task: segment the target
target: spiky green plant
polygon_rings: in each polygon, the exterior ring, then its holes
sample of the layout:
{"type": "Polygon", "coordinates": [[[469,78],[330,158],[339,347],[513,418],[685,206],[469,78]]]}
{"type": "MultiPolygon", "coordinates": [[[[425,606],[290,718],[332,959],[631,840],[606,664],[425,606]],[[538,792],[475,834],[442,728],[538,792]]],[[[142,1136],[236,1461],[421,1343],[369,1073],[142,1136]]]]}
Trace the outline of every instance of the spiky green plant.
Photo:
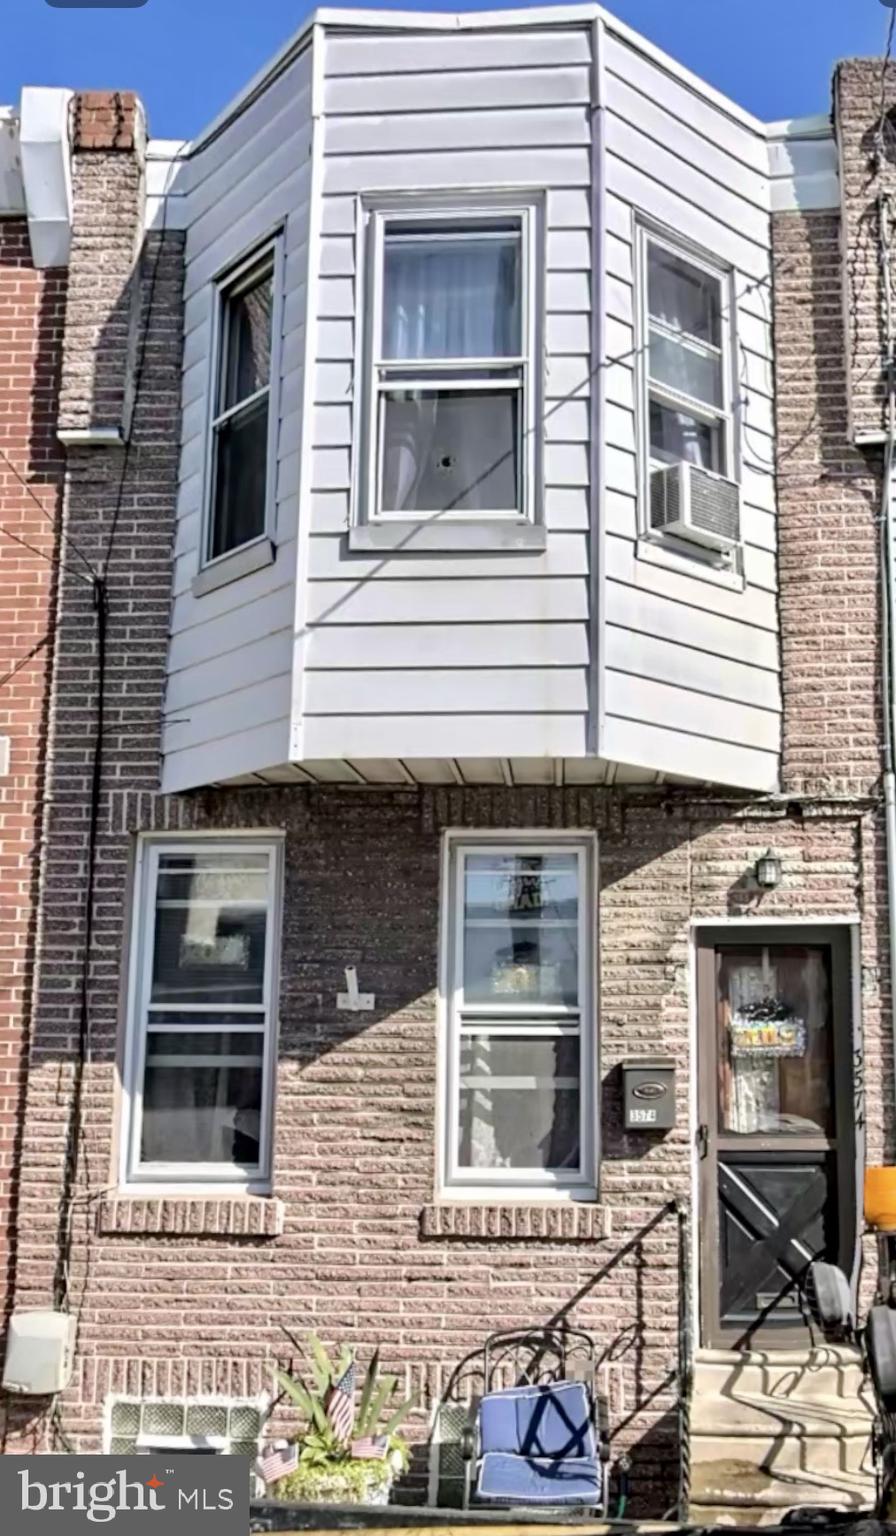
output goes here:
{"type": "MultiPolygon", "coordinates": [[[[308,1337],[310,1383],[297,1373],[278,1369],[275,1375],[284,1392],[297,1406],[304,1421],[298,1437],[300,1466],[318,1474],[352,1463],[351,1442],[345,1443],[334,1432],[326,1412],[327,1393],[349,1368],[355,1353],[345,1345],[334,1360],[314,1332],[308,1337]]],[[[352,1433],[353,1438],[380,1436],[387,1440],[389,1463],[405,1471],[409,1462],[408,1445],[398,1430],[416,1404],[414,1395],[396,1403],[397,1377],[379,1371],[380,1351],[376,1348],[366,1370],[352,1433]]],[[[305,1359],[305,1351],[294,1336],[283,1329],[301,1359],[305,1359]]]]}

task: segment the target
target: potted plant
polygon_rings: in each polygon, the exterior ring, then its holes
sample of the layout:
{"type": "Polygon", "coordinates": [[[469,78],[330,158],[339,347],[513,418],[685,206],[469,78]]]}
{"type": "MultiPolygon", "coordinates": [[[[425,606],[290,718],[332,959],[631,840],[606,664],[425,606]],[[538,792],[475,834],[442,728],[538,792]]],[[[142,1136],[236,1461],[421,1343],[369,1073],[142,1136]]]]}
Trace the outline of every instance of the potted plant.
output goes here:
{"type": "Polygon", "coordinates": [[[398,1430],[415,1404],[412,1397],[396,1403],[397,1377],[379,1371],[379,1350],[375,1351],[364,1376],[356,1412],[355,1396],[358,1374],[354,1352],[344,1347],[334,1361],[314,1333],[309,1338],[311,1380],[307,1381],[297,1374],[278,1369],[277,1378],[284,1392],[300,1410],[303,1422],[295,1441],[295,1465],[269,1487],[269,1494],[277,1500],[304,1503],[387,1505],[395,1476],[408,1468],[408,1446],[398,1430]]]}

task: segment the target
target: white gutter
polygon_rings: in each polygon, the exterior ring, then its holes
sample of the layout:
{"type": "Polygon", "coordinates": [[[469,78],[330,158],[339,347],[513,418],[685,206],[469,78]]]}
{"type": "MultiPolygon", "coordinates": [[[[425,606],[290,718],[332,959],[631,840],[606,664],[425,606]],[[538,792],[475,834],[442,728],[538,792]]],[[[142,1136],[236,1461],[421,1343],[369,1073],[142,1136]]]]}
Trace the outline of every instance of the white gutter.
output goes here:
{"type": "Polygon", "coordinates": [[[37,269],[68,265],[72,230],[72,188],[69,119],[72,92],[64,89],[24,87],[21,99],[19,138],[24,195],[33,263],[37,269]]]}

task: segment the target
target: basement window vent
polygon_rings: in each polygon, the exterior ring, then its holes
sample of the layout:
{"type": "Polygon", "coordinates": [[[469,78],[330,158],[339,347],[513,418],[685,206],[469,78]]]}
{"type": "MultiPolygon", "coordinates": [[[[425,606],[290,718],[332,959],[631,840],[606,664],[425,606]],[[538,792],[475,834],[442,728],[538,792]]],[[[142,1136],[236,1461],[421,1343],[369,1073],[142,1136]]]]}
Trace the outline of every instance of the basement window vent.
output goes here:
{"type": "Polygon", "coordinates": [[[254,1460],[257,1455],[265,1417],[263,1405],[256,1401],[227,1402],[220,1400],[162,1400],[116,1399],[109,1406],[107,1443],[109,1454],[122,1455],[147,1453],[159,1450],[168,1450],[191,1454],[226,1454],[243,1455],[254,1460]]]}

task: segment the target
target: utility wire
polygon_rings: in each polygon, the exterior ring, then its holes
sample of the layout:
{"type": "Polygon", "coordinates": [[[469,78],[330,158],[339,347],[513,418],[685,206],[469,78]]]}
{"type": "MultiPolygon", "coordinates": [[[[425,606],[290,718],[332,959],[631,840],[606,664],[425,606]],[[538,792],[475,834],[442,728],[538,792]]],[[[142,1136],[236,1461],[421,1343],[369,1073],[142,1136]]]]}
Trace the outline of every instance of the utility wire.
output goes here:
{"type": "MultiPolygon", "coordinates": [[[[68,1120],[57,1233],[57,1258],[54,1277],[54,1302],[60,1310],[70,1311],[70,1276],[74,1237],[74,1207],[83,1137],[83,1102],[85,1069],[90,1057],[90,974],[93,942],[96,859],[102,792],[107,675],[106,668],[109,607],[108,574],[125,493],[150,332],[158,277],[165,244],[168,186],[163,193],[161,225],[148,287],[140,346],[135,369],[130,422],[124,449],[109,533],[99,571],[93,575],[92,586],[96,628],[97,681],[87,836],[82,955],[78,991],[78,1039],[71,1107],[68,1120]]],[[[139,307],[143,311],[142,264],[136,268],[139,307]]],[[[90,1177],[87,1171],[88,1197],[90,1177]]]]}
{"type": "Polygon", "coordinates": [[[45,635],[4,674],[0,678],[0,689],[6,684],[34,658],[49,642],[49,635],[45,635]]]}
{"type": "MultiPolygon", "coordinates": [[[[5,450],[0,446],[0,459],[2,459],[52,528],[56,531],[56,520],[53,515],[49,513],[26,478],[9,457],[5,450]]],[[[68,545],[83,563],[91,579],[96,574],[90,561],[63,527],[60,532],[61,541],[68,545]]]]}
{"type": "MultiPolygon", "coordinates": [[[[60,558],[58,553],[49,554],[12,531],[4,525],[0,525],[0,533],[27,550],[32,554],[44,560],[54,567],[59,565],[60,558]]],[[[91,585],[91,579],[74,570],[72,574],[87,585],[91,585]]]]}

